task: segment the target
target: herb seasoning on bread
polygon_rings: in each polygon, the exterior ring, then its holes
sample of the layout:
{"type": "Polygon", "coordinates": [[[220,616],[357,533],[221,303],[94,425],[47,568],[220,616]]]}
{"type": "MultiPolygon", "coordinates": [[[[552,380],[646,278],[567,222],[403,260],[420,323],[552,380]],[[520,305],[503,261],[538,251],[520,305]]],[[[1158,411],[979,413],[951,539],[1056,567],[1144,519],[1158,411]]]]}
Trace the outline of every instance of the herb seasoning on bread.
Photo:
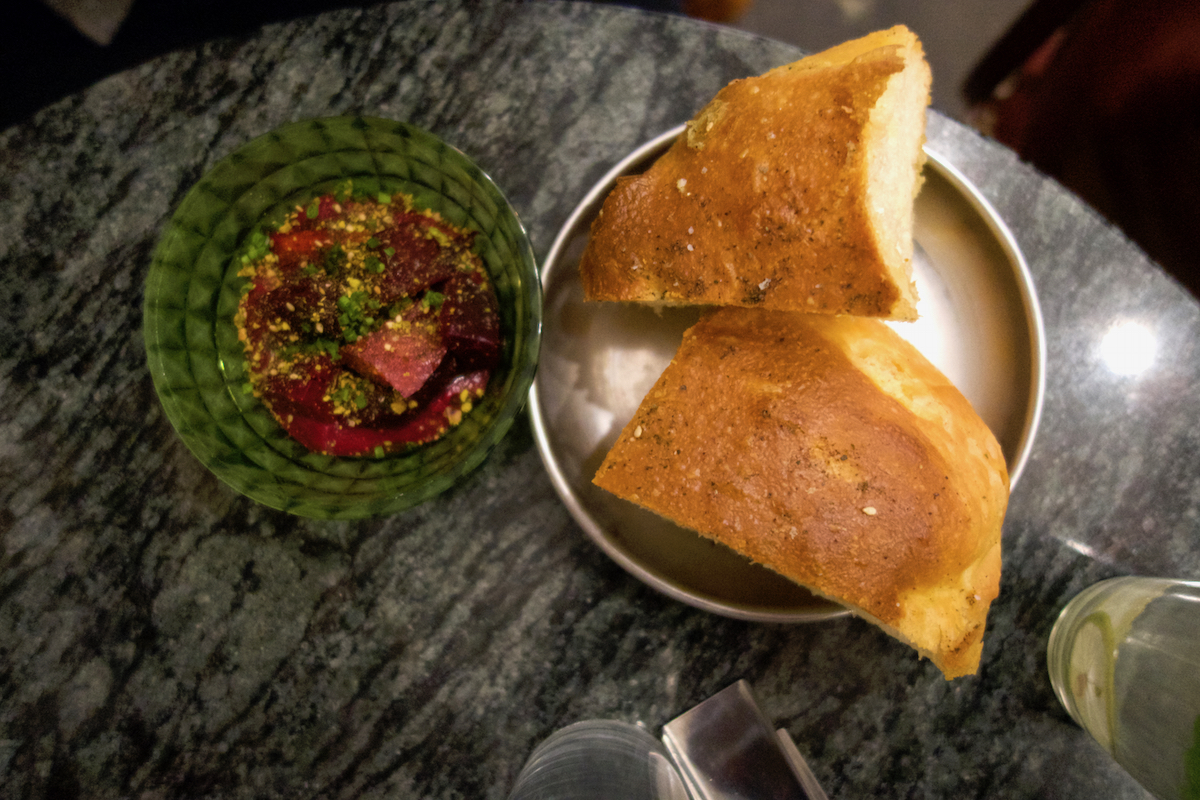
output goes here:
{"type": "Polygon", "coordinates": [[[587,299],[665,304],[726,305],[884,317],[899,320],[916,319],[916,292],[911,280],[913,198],[919,187],[930,73],[917,37],[901,25],[726,86],[701,110],[667,152],[643,174],[620,179],[604,203],[580,266],[587,299]]]}
{"type": "Polygon", "coordinates": [[[914,348],[882,321],[866,318],[764,311],[729,307],[707,316],[686,332],[676,356],[625,427],[593,479],[598,486],[725,545],[875,623],[931,659],[948,678],[976,672],[988,609],[999,590],[1001,530],[1010,487],[1004,457],[994,436],[957,389],[914,348]]]}

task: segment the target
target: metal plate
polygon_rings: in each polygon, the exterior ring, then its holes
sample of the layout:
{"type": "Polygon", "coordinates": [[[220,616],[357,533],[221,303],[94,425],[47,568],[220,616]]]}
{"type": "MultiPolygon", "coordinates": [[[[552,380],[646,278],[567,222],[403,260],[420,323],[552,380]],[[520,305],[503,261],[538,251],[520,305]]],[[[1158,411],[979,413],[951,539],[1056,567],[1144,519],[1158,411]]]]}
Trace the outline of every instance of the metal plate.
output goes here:
{"type": "MultiPolygon", "coordinates": [[[[585,303],[577,267],[594,218],[617,177],[642,171],[683,131],[682,125],[646,143],[613,168],[585,197],[562,228],[543,266],[545,313],[539,372],[529,399],[537,445],[554,485],[576,521],[611,558],[648,585],[693,606],[730,617],[771,622],[815,621],[845,615],[845,609],[813,594],[732,551],[593,486],[591,479],[618,435],[677,350],[684,330],[700,318],[700,308],[652,308],[629,303],[585,303]]],[[[920,296],[920,321],[893,325],[959,387],[1000,441],[1014,486],[1027,458],[1037,427],[1044,390],[1044,334],[1031,276],[1009,231],[984,199],[958,172],[929,150],[924,185],[916,203],[914,277],[920,296]]]]}

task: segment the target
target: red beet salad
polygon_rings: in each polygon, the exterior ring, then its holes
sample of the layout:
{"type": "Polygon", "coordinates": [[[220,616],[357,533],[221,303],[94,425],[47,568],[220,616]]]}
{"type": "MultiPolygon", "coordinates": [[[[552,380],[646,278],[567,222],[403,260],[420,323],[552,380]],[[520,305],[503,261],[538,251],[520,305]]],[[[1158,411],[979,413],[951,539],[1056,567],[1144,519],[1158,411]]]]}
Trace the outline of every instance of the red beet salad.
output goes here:
{"type": "Polygon", "coordinates": [[[502,353],[497,298],[480,258],[472,250],[474,233],[451,226],[435,212],[417,209],[407,195],[356,196],[349,189],[322,196],[293,212],[274,231],[253,235],[240,274],[249,280],[237,314],[238,335],[244,344],[253,390],[289,434],[309,450],[337,456],[378,456],[436,440],[471,411],[473,402],[482,396],[502,353]]]}

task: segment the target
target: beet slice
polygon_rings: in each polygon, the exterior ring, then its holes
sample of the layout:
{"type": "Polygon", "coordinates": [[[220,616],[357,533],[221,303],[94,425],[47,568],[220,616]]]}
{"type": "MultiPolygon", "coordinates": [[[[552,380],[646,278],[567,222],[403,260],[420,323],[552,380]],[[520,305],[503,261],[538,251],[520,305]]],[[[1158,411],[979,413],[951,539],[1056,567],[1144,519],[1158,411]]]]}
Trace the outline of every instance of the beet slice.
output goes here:
{"type": "MultiPolygon", "coordinates": [[[[342,356],[348,366],[358,373],[390,387],[405,398],[409,398],[419,390],[436,370],[448,350],[434,325],[424,318],[410,319],[403,318],[398,322],[393,322],[341,349],[342,356]]],[[[420,317],[428,315],[409,314],[420,317]]]]}
{"type": "Polygon", "coordinates": [[[289,434],[308,449],[334,456],[367,456],[375,454],[379,447],[385,452],[393,452],[404,447],[423,444],[436,440],[459,420],[465,403],[475,401],[485,390],[490,377],[488,371],[477,371],[457,376],[445,386],[432,401],[413,415],[392,423],[381,424],[371,427],[348,427],[323,419],[296,415],[286,427],[289,434]]]}
{"type": "Polygon", "coordinates": [[[287,433],[308,450],[335,456],[356,456],[370,454],[382,442],[377,429],[344,427],[336,423],[296,416],[286,427],[287,433]]]}
{"type": "Polygon", "coordinates": [[[457,258],[451,249],[442,247],[438,241],[425,235],[422,229],[411,220],[379,234],[380,247],[378,253],[385,266],[385,271],[379,278],[380,298],[385,302],[393,302],[402,297],[416,297],[429,288],[451,277],[457,270],[457,258]]]}
{"type": "Polygon", "coordinates": [[[271,234],[271,247],[278,260],[278,265],[281,271],[288,272],[293,271],[306,263],[317,262],[320,251],[331,243],[326,234],[316,230],[296,230],[285,234],[276,232],[271,234]]]}
{"type": "Polygon", "coordinates": [[[276,329],[268,341],[283,343],[289,340],[289,334],[295,334],[306,340],[322,337],[332,340],[340,339],[342,332],[339,322],[338,287],[332,280],[322,279],[303,282],[289,282],[265,292],[247,307],[246,316],[247,330],[267,332],[276,329]]]}
{"type": "Polygon", "coordinates": [[[462,413],[464,402],[472,402],[482,395],[490,378],[490,373],[484,369],[457,376],[447,384],[441,392],[402,425],[390,430],[390,441],[411,444],[422,444],[439,438],[452,424],[451,417],[462,413]]]}
{"type": "Polygon", "coordinates": [[[336,424],[336,420],[331,403],[326,398],[339,369],[326,354],[319,354],[299,361],[287,372],[270,376],[265,380],[262,390],[267,403],[286,429],[290,430],[287,420],[292,416],[336,424]]]}
{"type": "Polygon", "coordinates": [[[444,297],[440,310],[439,331],[447,346],[467,369],[491,369],[499,362],[501,350],[501,338],[498,302],[492,286],[481,273],[456,272],[445,284],[442,290],[444,297]]]}

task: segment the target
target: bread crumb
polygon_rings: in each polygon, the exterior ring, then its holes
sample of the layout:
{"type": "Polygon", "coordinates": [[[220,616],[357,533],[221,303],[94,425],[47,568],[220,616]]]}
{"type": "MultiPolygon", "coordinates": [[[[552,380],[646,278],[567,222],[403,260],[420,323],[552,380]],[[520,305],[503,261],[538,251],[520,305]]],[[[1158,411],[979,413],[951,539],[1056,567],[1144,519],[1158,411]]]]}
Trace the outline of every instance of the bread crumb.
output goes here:
{"type": "Polygon", "coordinates": [[[634,438],[640,438],[643,432],[643,429],[641,425],[638,425],[635,429],[633,433],[634,438]]]}
{"type": "Polygon", "coordinates": [[[869,516],[873,516],[877,514],[877,510],[873,507],[868,506],[862,509],[863,513],[869,516]]]}

